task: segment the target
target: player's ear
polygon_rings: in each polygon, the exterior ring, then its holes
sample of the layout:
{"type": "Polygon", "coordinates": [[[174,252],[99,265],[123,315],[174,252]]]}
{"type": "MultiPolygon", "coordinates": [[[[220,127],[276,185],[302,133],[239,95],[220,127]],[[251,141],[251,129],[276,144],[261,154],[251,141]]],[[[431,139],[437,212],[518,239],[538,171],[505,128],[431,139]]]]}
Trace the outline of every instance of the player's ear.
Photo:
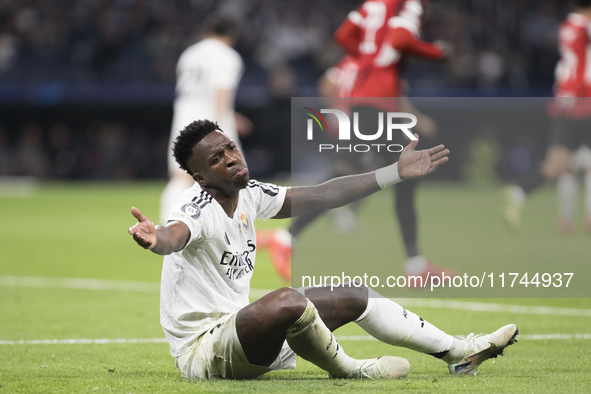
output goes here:
{"type": "Polygon", "coordinates": [[[207,182],[205,178],[198,172],[194,172],[192,176],[195,181],[202,187],[203,187],[207,186],[207,182]]]}

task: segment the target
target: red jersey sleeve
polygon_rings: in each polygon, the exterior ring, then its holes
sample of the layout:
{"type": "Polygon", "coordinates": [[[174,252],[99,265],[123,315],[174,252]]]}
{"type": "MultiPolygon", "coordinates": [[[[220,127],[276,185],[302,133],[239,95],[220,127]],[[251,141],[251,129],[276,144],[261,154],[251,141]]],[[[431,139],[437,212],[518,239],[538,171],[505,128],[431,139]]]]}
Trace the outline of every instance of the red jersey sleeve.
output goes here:
{"type": "Polygon", "coordinates": [[[434,44],[422,41],[414,37],[412,33],[406,29],[398,26],[397,28],[391,29],[389,33],[389,39],[393,48],[407,54],[411,54],[432,59],[439,59],[443,58],[443,50],[434,44]]]}
{"type": "Polygon", "coordinates": [[[363,18],[362,14],[358,11],[352,11],[347,18],[336,31],[334,37],[335,41],[350,55],[355,57],[359,57],[359,47],[362,36],[362,31],[360,25],[363,18]]]}
{"type": "Polygon", "coordinates": [[[350,55],[355,57],[359,57],[359,45],[361,37],[361,31],[358,26],[354,24],[347,19],[343,23],[337,30],[334,37],[335,41],[350,55]]]}

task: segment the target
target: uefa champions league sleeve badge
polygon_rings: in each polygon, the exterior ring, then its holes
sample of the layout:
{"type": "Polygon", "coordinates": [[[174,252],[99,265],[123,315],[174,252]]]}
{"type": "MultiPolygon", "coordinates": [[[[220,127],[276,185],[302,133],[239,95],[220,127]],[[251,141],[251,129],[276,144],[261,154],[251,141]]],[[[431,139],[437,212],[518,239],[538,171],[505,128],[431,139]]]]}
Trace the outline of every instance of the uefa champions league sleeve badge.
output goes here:
{"type": "Polygon", "coordinates": [[[191,202],[182,206],[181,210],[190,217],[194,219],[198,219],[200,217],[201,211],[200,207],[195,203],[191,202]]]}

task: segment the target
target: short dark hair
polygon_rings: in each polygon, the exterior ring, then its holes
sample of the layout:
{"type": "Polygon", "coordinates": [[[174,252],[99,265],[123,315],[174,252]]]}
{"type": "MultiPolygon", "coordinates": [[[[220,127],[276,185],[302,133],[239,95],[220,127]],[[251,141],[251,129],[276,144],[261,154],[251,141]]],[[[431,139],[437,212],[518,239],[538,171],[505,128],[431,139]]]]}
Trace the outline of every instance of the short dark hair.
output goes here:
{"type": "Polygon", "coordinates": [[[575,0],[575,6],[577,7],[586,8],[591,6],[591,0],[575,0]]]}
{"type": "Polygon", "coordinates": [[[205,19],[203,30],[206,35],[213,34],[219,36],[229,36],[236,37],[237,28],[236,21],[229,17],[217,14],[212,14],[205,19]]]}
{"type": "Polygon", "coordinates": [[[209,120],[199,120],[191,123],[184,128],[176,139],[173,146],[173,154],[181,169],[185,170],[188,174],[193,175],[193,171],[189,167],[188,163],[193,155],[193,148],[206,136],[210,133],[216,130],[223,132],[216,123],[209,120]]]}

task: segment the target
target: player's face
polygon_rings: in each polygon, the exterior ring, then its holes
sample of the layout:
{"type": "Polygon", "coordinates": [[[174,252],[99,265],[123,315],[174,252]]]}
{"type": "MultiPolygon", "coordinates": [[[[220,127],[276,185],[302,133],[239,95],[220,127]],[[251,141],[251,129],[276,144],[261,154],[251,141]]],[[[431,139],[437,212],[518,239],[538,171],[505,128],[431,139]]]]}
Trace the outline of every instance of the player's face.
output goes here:
{"type": "Polygon", "coordinates": [[[201,140],[193,149],[193,159],[192,168],[196,168],[193,178],[203,187],[214,189],[226,195],[235,193],[246,186],[249,180],[249,172],[244,158],[234,142],[221,132],[213,131],[201,140]]]}

